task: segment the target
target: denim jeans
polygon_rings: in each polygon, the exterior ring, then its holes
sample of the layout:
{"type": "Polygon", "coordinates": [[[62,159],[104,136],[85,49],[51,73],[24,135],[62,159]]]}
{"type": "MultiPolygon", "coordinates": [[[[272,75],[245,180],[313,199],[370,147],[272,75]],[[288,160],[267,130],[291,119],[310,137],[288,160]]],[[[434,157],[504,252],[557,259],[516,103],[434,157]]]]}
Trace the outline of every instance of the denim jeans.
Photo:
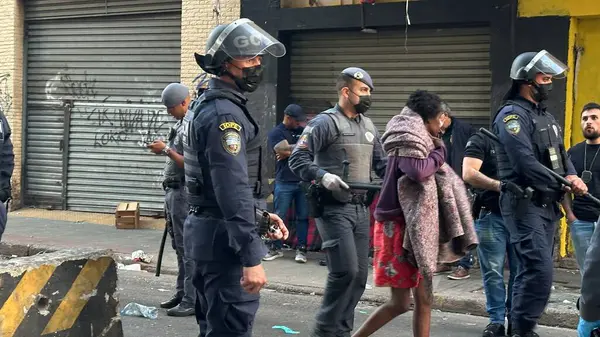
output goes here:
{"type": "Polygon", "coordinates": [[[585,319],[580,318],[579,321],[577,329],[578,335],[578,337],[590,337],[593,329],[600,327],[600,321],[589,322],[584,320],[585,319]]]}
{"type": "Polygon", "coordinates": [[[590,242],[595,226],[594,222],[583,221],[579,220],[575,220],[574,222],[570,224],[570,231],[574,246],[577,263],[579,267],[581,275],[583,272],[583,266],[586,252],[590,244],[590,242]]]}
{"type": "Polygon", "coordinates": [[[457,265],[462,267],[466,269],[466,270],[470,270],[472,268],[474,260],[471,251],[468,251],[464,257],[460,259],[457,265]]]}
{"type": "MultiPolygon", "coordinates": [[[[304,192],[299,183],[277,181],[275,184],[274,195],[274,205],[275,213],[287,224],[286,217],[293,200],[294,203],[296,216],[296,228],[297,244],[304,247],[307,245],[308,227],[308,203],[304,192]]],[[[278,249],[282,247],[282,240],[272,241],[274,248],[278,249]]]]}
{"type": "Polygon", "coordinates": [[[475,221],[475,226],[479,241],[478,252],[486,300],[486,309],[490,319],[490,323],[498,323],[504,325],[506,313],[510,312],[512,299],[512,290],[515,277],[517,273],[518,262],[513,247],[510,243],[510,235],[504,224],[502,216],[491,212],[482,212],[479,219],[475,221]],[[508,287],[508,295],[507,293],[504,281],[504,264],[507,254],[510,272],[508,287]]]}

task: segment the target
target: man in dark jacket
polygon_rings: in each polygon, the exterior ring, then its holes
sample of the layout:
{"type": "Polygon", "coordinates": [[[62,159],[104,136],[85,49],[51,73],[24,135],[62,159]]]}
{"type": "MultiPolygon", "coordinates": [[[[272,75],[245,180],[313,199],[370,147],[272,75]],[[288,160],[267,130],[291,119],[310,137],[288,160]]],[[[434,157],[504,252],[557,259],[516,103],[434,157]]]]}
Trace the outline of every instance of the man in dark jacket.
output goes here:
{"type": "MultiPolygon", "coordinates": [[[[447,103],[443,102],[442,108],[446,117],[442,128],[443,132],[442,140],[443,139],[447,150],[446,163],[453,168],[458,176],[462,178],[462,164],[465,154],[466,145],[470,137],[476,133],[476,129],[472,127],[469,123],[464,122],[454,116],[450,108],[447,103]]],[[[469,273],[473,263],[473,257],[470,252],[458,262],[458,266],[452,273],[448,275],[448,278],[456,280],[466,279],[470,277],[469,273]]],[[[437,272],[446,272],[451,270],[451,267],[447,265],[440,265],[437,272]]]]}
{"type": "Polygon", "coordinates": [[[7,219],[7,203],[10,198],[11,200],[11,179],[14,167],[14,158],[13,145],[10,138],[11,136],[11,130],[8,122],[4,114],[2,107],[0,105],[0,203],[0,240],[6,227],[7,219]]]}

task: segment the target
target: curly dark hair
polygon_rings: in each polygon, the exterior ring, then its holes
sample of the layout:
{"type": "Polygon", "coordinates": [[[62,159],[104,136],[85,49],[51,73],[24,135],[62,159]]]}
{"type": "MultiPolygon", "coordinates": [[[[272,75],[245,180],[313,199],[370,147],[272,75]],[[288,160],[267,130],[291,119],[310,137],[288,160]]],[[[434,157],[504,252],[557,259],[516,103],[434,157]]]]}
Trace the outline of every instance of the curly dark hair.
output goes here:
{"type": "Polygon", "coordinates": [[[408,108],[420,115],[425,122],[438,116],[441,111],[442,113],[442,99],[437,95],[426,90],[417,90],[411,94],[406,104],[408,108]]]}

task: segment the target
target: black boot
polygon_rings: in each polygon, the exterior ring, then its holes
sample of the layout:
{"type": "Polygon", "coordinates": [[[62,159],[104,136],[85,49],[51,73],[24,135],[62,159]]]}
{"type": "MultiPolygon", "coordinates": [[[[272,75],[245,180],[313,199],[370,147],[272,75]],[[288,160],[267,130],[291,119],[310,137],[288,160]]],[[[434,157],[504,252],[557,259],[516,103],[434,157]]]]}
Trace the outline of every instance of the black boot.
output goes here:
{"type": "Polygon", "coordinates": [[[496,323],[489,323],[483,332],[482,337],[497,337],[506,336],[505,332],[505,328],[504,325],[496,323]]]}
{"type": "Polygon", "coordinates": [[[177,295],[174,295],[172,298],[167,301],[161,303],[160,306],[160,307],[165,309],[169,309],[173,308],[177,306],[181,303],[182,299],[183,298],[177,295]]]}
{"type": "Polygon", "coordinates": [[[195,315],[195,307],[182,302],[177,306],[168,310],[167,311],[167,315],[170,316],[179,317],[183,317],[195,315]]]}

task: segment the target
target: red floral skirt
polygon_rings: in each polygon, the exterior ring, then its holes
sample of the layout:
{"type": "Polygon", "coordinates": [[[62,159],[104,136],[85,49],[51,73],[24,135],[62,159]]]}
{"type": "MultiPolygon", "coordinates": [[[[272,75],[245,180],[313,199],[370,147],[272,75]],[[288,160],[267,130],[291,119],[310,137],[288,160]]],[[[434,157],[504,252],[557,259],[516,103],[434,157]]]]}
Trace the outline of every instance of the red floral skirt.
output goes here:
{"type": "Polygon", "coordinates": [[[392,221],[385,221],[383,222],[375,221],[373,237],[374,253],[373,265],[375,286],[380,287],[405,288],[414,288],[418,286],[422,277],[418,269],[406,259],[404,250],[402,246],[405,232],[405,221],[402,216],[392,221]]]}

